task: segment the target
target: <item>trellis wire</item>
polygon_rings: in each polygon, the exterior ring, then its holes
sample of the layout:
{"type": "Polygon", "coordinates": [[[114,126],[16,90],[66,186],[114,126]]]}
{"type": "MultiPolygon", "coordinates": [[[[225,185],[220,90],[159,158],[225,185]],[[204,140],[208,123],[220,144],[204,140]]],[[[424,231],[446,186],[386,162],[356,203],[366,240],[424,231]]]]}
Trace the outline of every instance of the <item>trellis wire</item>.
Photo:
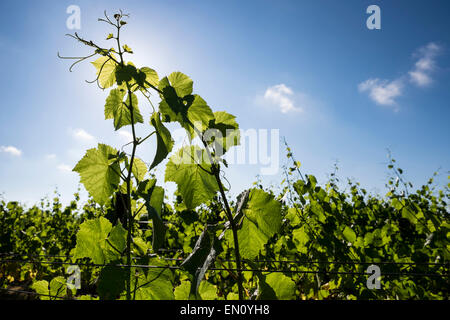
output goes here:
{"type": "Polygon", "coordinates": [[[0,288],[0,290],[16,293],[21,293],[29,295],[39,296],[43,296],[53,298],[62,300],[66,300],[66,298],[44,294],[39,293],[35,292],[21,290],[5,288],[0,288]]]}
{"type": "MultiPolygon", "coordinates": [[[[313,260],[252,260],[252,262],[263,263],[277,263],[300,264],[345,264],[366,265],[375,264],[408,265],[425,265],[438,266],[449,267],[450,263],[448,262],[443,263],[433,262],[405,262],[383,261],[374,261],[370,262],[349,260],[350,261],[335,261],[313,260]]],[[[12,253],[0,253],[0,256],[19,256],[34,257],[57,258],[61,258],[72,259],[74,256],[64,255],[57,255],[41,254],[35,255],[12,253]]],[[[172,261],[183,261],[183,258],[174,258],[160,257],[163,260],[172,261]]],[[[236,260],[230,259],[220,259],[220,261],[225,262],[236,262],[236,260]]],[[[159,257],[157,254],[152,254],[144,256],[145,257],[159,257]]],[[[144,258],[142,257],[131,257],[134,259],[139,259],[144,258]]],[[[181,250],[178,252],[182,252],[181,250]]]]}
{"type": "MultiPolygon", "coordinates": [[[[183,268],[180,266],[141,265],[137,264],[132,265],[122,264],[106,264],[84,263],[77,263],[57,261],[36,261],[13,259],[2,259],[0,263],[10,262],[11,263],[17,262],[18,263],[32,263],[56,265],[75,265],[81,266],[104,267],[131,268],[154,269],[167,269],[176,270],[183,268]]],[[[285,270],[271,269],[256,269],[252,268],[250,269],[220,268],[214,267],[207,269],[213,271],[230,271],[255,272],[278,273],[310,274],[324,274],[347,275],[370,275],[364,272],[342,271],[314,270],[291,270],[283,269],[285,270]]],[[[393,272],[386,272],[381,274],[384,276],[400,276],[423,277],[448,277],[448,274],[430,273],[393,272]]]]}

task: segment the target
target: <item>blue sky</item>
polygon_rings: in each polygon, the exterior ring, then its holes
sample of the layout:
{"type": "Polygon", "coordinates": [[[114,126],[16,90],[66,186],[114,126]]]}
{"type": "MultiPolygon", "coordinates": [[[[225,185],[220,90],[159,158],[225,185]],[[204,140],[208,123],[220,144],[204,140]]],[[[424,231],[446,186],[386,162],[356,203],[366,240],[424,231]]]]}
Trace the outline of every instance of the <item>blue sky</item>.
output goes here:
{"type": "MultiPolygon", "coordinates": [[[[131,14],[122,38],[136,52],[131,59],[139,66],[150,66],[162,76],[181,70],[194,80],[194,90],[203,97],[214,110],[225,110],[235,115],[242,129],[278,129],[291,146],[304,171],[316,175],[321,182],[325,182],[337,159],[340,168],[339,175],[357,180],[370,191],[385,193],[387,151],[388,147],[409,179],[418,187],[440,167],[439,183],[446,183],[450,162],[449,140],[450,62],[450,22],[447,17],[450,7],[449,1],[361,1],[198,1],[75,1],[1,1],[0,55],[3,62],[0,88],[2,95],[0,126],[0,191],[6,200],[18,200],[31,205],[58,188],[64,202],[69,201],[78,187],[79,177],[70,171],[87,149],[102,141],[118,148],[125,143],[126,133],[114,133],[111,121],[104,121],[103,105],[108,93],[83,81],[94,79],[95,69],[87,62],[68,72],[69,62],[57,58],[56,52],[69,56],[89,54],[88,50],[64,35],[73,31],[66,28],[67,6],[78,5],[81,10],[81,36],[101,42],[110,31],[107,25],[96,22],[105,9],[111,13],[121,9],[131,14]],[[381,30],[368,30],[366,8],[373,3],[381,7],[381,30]]],[[[235,164],[226,171],[234,195],[252,184],[261,166],[235,164]]],[[[150,141],[138,155],[149,164],[153,160],[154,141],[150,141]]],[[[279,175],[261,176],[265,184],[278,186],[283,177],[279,175]]],[[[280,156],[280,167],[284,162],[283,147],[280,156]]],[[[162,166],[156,174],[162,177],[162,166]]],[[[145,128],[138,128],[143,136],[145,128]]]]}

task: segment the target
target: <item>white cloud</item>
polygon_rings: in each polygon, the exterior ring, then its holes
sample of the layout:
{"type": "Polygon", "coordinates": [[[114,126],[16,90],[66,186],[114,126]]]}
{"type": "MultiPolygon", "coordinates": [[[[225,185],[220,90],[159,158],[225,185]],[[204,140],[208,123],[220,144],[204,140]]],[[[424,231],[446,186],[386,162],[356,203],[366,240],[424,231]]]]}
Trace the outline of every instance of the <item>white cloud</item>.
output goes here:
{"type": "Polygon", "coordinates": [[[394,110],[398,110],[395,99],[402,95],[404,86],[408,83],[407,78],[412,83],[419,87],[424,87],[430,85],[433,80],[431,76],[432,72],[436,69],[436,58],[443,48],[432,42],[418,49],[414,55],[417,60],[413,67],[405,77],[405,75],[401,76],[395,80],[381,80],[377,78],[371,78],[359,84],[358,88],[360,92],[368,92],[370,98],[378,104],[388,106],[395,106],[394,110]]]}
{"type": "Polygon", "coordinates": [[[72,168],[69,166],[65,164],[61,164],[57,166],[57,168],[59,171],[67,173],[72,172],[72,168]]]}
{"type": "Polygon", "coordinates": [[[292,89],[288,87],[284,84],[280,84],[269,87],[266,91],[264,95],[264,100],[279,107],[281,112],[286,113],[294,111],[300,111],[301,109],[295,106],[294,101],[294,93],[292,89]]]}
{"type": "Polygon", "coordinates": [[[415,54],[418,59],[413,69],[408,73],[410,77],[410,81],[414,84],[420,87],[424,87],[429,86],[432,82],[431,74],[436,68],[436,58],[441,51],[441,47],[432,42],[427,45],[419,49],[415,54]]]}
{"type": "Polygon", "coordinates": [[[423,87],[428,86],[432,81],[431,77],[425,73],[421,71],[410,71],[409,73],[411,82],[412,82],[418,86],[423,87]]]}
{"type": "Polygon", "coordinates": [[[0,152],[3,152],[8,153],[14,156],[20,157],[22,155],[22,151],[13,146],[0,146],[0,152]]]}
{"type": "Polygon", "coordinates": [[[394,99],[402,95],[403,84],[402,80],[398,79],[393,81],[383,80],[376,78],[374,79],[369,79],[359,84],[358,88],[360,92],[369,92],[369,97],[378,104],[388,106],[394,106],[398,103],[394,99]]]}
{"type": "Polygon", "coordinates": [[[71,131],[72,135],[76,140],[83,142],[94,142],[96,141],[95,137],[85,131],[86,130],[80,129],[76,129],[71,131]]]}

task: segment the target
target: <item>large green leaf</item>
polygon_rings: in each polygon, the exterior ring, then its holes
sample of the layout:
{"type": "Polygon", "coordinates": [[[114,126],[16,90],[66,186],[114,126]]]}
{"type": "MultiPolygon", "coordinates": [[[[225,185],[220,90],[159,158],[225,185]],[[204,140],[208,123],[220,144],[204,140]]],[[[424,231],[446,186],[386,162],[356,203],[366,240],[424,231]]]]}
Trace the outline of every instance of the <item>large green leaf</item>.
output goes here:
{"type": "Polygon", "coordinates": [[[198,290],[198,295],[201,300],[217,300],[218,298],[217,291],[217,287],[209,282],[205,280],[200,283],[198,290]]]}
{"type": "MultiPolygon", "coordinates": [[[[114,119],[114,124],[115,130],[117,130],[124,126],[132,124],[131,113],[129,108],[130,104],[130,98],[128,95],[124,101],[125,91],[122,89],[112,89],[106,101],[105,108],[105,119],[114,119]]],[[[138,100],[135,94],[132,93],[131,97],[131,101],[133,113],[133,124],[139,123],[143,123],[143,118],[139,110],[138,105],[138,100]]]]}
{"type": "MultiPolygon", "coordinates": [[[[194,99],[192,103],[187,110],[187,117],[191,123],[195,128],[201,132],[203,132],[208,129],[211,121],[214,120],[214,115],[211,109],[207,104],[205,100],[198,95],[194,95],[194,99]]],[[[191,131],[191,136],[193,135],[191,131]]]]}
{"type": "Polygon", "coordinates": [[[155,157],[153,162],[150,167],[150,170],[157,166],[157,165],[163,161],[172,150],[174,143],[169,130],[163,125],[160,118],[160,114],[157,112],[152,115],[151,119],[151,123],[155,128],[157,136],[157,149],[155,157]]]}
{"type": "Polygon", "coordinates": [[[203,132],[207,130],[214,119],[214,115],[211,109],[207,104],[205,100],[198,95],[190,95],[184,103],[181,103],[175,93],[172,87],[166,87],[164,90],[164,97],[159,106],[160,111],[165,122],[171,122],[175,121],[179,122],[182,127],[185,128],[191,138],[195,136],[194,128],[203,133],[203,132]]]}
{"type": "Polygon", "coordinates": [[[115,74],[117,83],[120,87],[121,86],[123,85],[126,89],[126,83],[131,86],[135,85],[136,79],[141,80],[143,79],[144,73],[142,73],[142,77],[139,77],[137,69],[132,62],[127,62],[129,63],[123,66],[119,65],[116,67],[115,74]]]}
{"type": "Polygon", "coordinates": [[[190,281],[182,281],[180,285],[176,287],[174,291],[174,295],[176,300],[189,300],[190,296],[190,291],[191,285],[190,281]]]}
{"type": "Polygon", "coordinates": [[[119,220],[118,223],[112,228],[110,233],[107,239],[106,256],[108,261],[112,261],[120,258],[126,247],[127,230],[123,228],[123,226],[119,220]]]}
{"type": "Polygon", "coordinates": [[[133,163],[134,161],[133,165],[132,172],[134,176],[138,181],[142,181],[144,178],[147,172],[147,167],[146,163],[139,158],[135,157],[133,163]]]}
{"type": "MultiPolygon", "coordinates": [[[[144,67],[140,69],[140,72],[144,73],[146,75],[145,80],[145,82],[147,82],[153,86],[157,88],[159,83],[159,79],[158,75],[156,71],[148,67],[144,67]]],[[[149,86],[148,84],[144,83],[144,87],[148,88],[149,86]]]]}
{"type": "Polygon", "coordinates": [[[114,85],[116,81],[116,77],[115,73],[117,64],[111,59],[105,56],[103,56],[98,59],[92,63],[96,69],[97,74],[99,83],[102,88],[106,89],[114,85]]]}
{"type": "Polygon", "coordinates": [[[44,280],[37,281],[32,284],[30,288],[34,289],[38,294],[42,295],[40,297],[41,300],[53,300],[57,299],[62,298],[66,296],[67,290],[67,286],[65,277],[59,276],[52,279],[49,285],[48,281],[44,280]]]}
{"type": "Polygon", "coordinates": [[[207,161],[205,151],[196,146],[191,146],[180,149],[175,155],[173,155],[170,159],[166,167],[165,178],[165,182],[172,181],[178,184],[178,191],[179,191],[187,208],[190,209],[194,209],[201,204],[206,202],[212,199],[219,189],[218,185],[214,177],[203,170],[211,171],[211,164],[207,161]]]}
{"type": "Polygon", "coordinates": [[[344,230],[343,229],[343,234],[345,238],[348,242],[353,243],[355,242],[357,237],[355,233],[350,227],[346,226],[344,230]]]}
{"type": "Polygon", "coordinates": [[[113,119],[117,109],[121,107],[126,93],[124,89],[112,89],[109,95],[106,100],[104,114],[105,112],[105,120],[112,119],[113,119]]]}
{"type": "MultiPolygon", "coordinates": [[[[132,283],[132,297],[136,300],[173,300],[174,298],[172,279],[172,275],[170,270],[163,267],[163,265],[154,260],[150,260],[149,264],[156,266],[161,266],[161,268],[156,268],[148,269],[147,274],[139,272],[135,279],[133,276],[132,283]]],[[[132,269],[132,275],[136,271],[132,269]]],[[[125,297],[125,293],[121,294],[125,297]]]]}
{"type": "Polygon", "coordinates": [[[178,97],[182,98],[186,96],[191,94],[193,90],[193,81],[186,75],[180,72],[174,72],[168,76],[162,79],[159,84],[159,89],[162,90],[166,87],[170,86],[174,88],[178,97]]]}
{"type": "Polygon", "coordinates": [[[74,257],[75,259],[82,258],[89,258],[96,264],[101,264],[116,260],[121,257],[120,253],[125,249],[126,243],[125,241],[127,233],[120,223],[113,228],[111,223],[106,219],[102,217],[99,218],[85,221],[80,225],[80,229],[77,234],[77,243],[75,248],[74,257]]]}
{"type": "Polygon", "coordinates": [[[125,290],[125,286],[127,277],[127,271],[123,268],[118,267],[114,266],[106,266],[101,270],[97,284],[97,290],[99,295],[102,300],[114,300],[125,290]]]}
{"type": "Polygon", "coordinates": [[[224,111],[214,112],[214,120],[212,124],[210,124],[210,128],[220,131],[220,136],[214,137],[214,141],[210,141],[207,136],[208,143],[212,143],[217,153],[221,155],[228,151],[232,146],[236,146],[240,144],[240,133],[239,126],[235,119],[236,117],[224,111]]]}
{"type": "Polygon", "coordinates": [[[307,249],[306,245],[310,239],[308,234],[304,226],[302,226],[302,227],[293,231],[293,241],[296,246],[298,251],[302,253],[307,253],[307,249]]]}
{"type": "Polygon", "coordinates": [[[252,259],[256,257],[270,238],[276,234],[280,230],[281,224],[281,203],[275,200],[273,196],[260,189],[253,189],[250,193],[246,208],[244,208],[244,216],[241,229],[238,230],[238,239],[242,258],[252,259]]]}
{"type": "Polygon", "coordinates": [[[179,72],[174,72],[169,77],[165,77],[159,82],[158,87],[162,93],[161,96],[162,100],[159,107],[163,117],[163,121],[167,122],[178,121],[183,125],[184,118],[186,117],[187,107],[188,100],[192,102],[192,96],[189,96],[192,92],[193,83],[191,79],[185,75],[179,72]],[[186,97],[183,102],[181,100],[186,97]]]}
{"type": "Polygon", "coordinates": [[[152,245],[154,252],[158,251],[162,246],[164,242],[166,230],[167,229],[163,222],[161,218],[162,209],[164,198],[164,194],[165,192],[163,188],[158,186],[155,186],[156,180],[146,180],[139,184],[138,190],[138,194],[144,199],[146,208],[147,210],[148,218],[152,220],[153,228],[153,234],[152,245]]]}
{"type": "Polygon", "coordinates": [[[116,189],[120,181],[120,175],[119,177],[120,168],[118,163],[114,161],[114,158],[117,154],[117,150],[109,146],[102,144],[98,144],[98,149],[89,149],[84,156],[72,170],[80,174],[81,180],[86,189],[96,202],[102,205],[105,204],[116,189]]]}
{"type": "Polygon", "coordinates": [[[265,276],[259,276],[259,285],[260,293],[258,297],[259,300],[290,300],[294,298],[296,286],[293,280],[281,273],[272,273],[265,276]]]}

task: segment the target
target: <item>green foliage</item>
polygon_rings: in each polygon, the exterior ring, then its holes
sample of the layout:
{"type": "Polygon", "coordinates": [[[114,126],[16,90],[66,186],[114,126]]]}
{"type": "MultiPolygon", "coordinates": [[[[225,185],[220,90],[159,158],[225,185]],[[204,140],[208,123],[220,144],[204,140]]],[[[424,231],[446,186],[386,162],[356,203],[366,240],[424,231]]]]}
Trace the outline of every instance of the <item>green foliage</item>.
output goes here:
{"type": "Polygon", "coordinates": [[[448,299],[449,283],[442,266],[450,257],[450,220],[448,210],[449,186],[439,191],[433,190],[433,179],[413,193],[411,184],[405,181],[393,158],[387,167],[394,173],[386,185],[391,189],[384,197],[370,195],[356,183],[349,182],[346,191],[340,190],[335,172],[324,186],[312,175],[303,176],[291,150],[287,148],[287,156],[291,164],[286,169],[281,194],[258,187],[242,193],[235,202],[229,202],[222,181],[222,164],[228,166],[221,155],[240,143],[239,126],[234,116],[224,111],[213,112],[211,108],[194,90],[192,79],[178,71],[160,79],[156,71],[148,67],[139,68],[124,59],[124,55],[134,53],[128,45],[120,46],[119,31],[126,24],[125,15],[115,14],[114,21],[100,20],[113,25],[117,33],[106,36],[117,41],[117,48],[105,49],[74,34],[74,38],[94,49],[99,58],[93,62],[97,72],[97,83],[102,89],[111,88],[105,104],[105,119],[113,119],[115,131],[129,125],[132,132],[131,155],[103,144],[87,151],[74,169],[91,198],[81,209],[75,200],[64,211],[57,197],[51,205],[25,209],[16,202],[0,203],[0,254],[13,252],[30,258],[37,254],[54,255],[55,263],[41,264],[36,260],[19,267],[12,259],[0,261],[0,288],[6,288],[12,283],[26,283],[44,299],[66,298],[73,295],[79,300],[114,299],[139,300],[164,299],[234,300],[240,299],[448,299]],[[166,122],[177,122],[191,138],[198,137],[201,143],[185,146],[172,154],[174,143],[166,122]],[[153,171],[167,159],[164,181],[177,183],[176,200],[173,206],[167,203],[164,187],[158,186],[153,171]],[[82,265],[82,290],[67,290],[65,264],[82,265]],[[379,263],[382,269],[382,290],[369,290],[366,285],[366,270],[368,265],[379,263]],[[137,157],[137,148],[153,136],[155,155],[153,161],[137,157]],[[150,103],[151,114],[149,123],[144,124],[138,105],[142,97],[150,103]],[[144,139],[137,136],[135,127],[139,124],[147,125],[151,131],[144,139]],[[161,99],[156,109],[149,98],[153,94],[161,99]],[[442,275],[433,278],[427,274],[442,275]]]}
{"type": "Polygon", "coordinates": [[[98,78],[99,84],[104,90],[114,85],[116,81],[115,71],[116,69],[116,64],[110,57],[102,56],[92,63],[96,69],[98,78]]]}
{"type": "Polygon", "coordinates": [[[103,144],[99,144],[97,149],[91,149],[87,151],[85,155],[78,163],[73,170],[74,171],[80,173],[81,181],[94,200],[100,204],[105,204],[116,189],[120,181],[120,175],[119,177],[120,168],[116,158],[118,152],[113,148],[103,144]]]}
{"type": "Polygon", "coordinates": [[[66,279],[60,276],[50,280],[50,284],[45,280],[38,281],[34,282],[31,288],[35,290],[37,293],[41,294],[42,300],[54,300],[62,298],[66,295],[67,286],[66,285],[66,279]]]}
{"type": "Polygon", "coordinates": [[[143,123],[143,119],[138,107],[138,100],[135,94],[128,95],[124,101],[125,94],[125,90],[121,89],[112,89],[109,96],[106,101],[105,108],[105,119],[114,119],[114,126],[116,131],[123,127],[132,124],[143,123]],[[133,114],[133,121],[130,109],[130,105],[132,106],[133,114]]]}
{"type": "Polygon", "coordinates": [[[120,223],[113,227],[111,223],[107,219],[100,217],[101,218],[85,221],[80,225],[80,229],[77,234],[77,244],[75,248],[74,257],[75,259],[87,257],[91,259],[96,264],[103,264],[117,259],[120,257],[126,246],[126,236],[127,232],[120,223]]]}
{"type": "Polygon", "coordinates": [[[248,203],[244,210],[244,216],[241,229],[238,232],[238,236],[242,258],[254,259],[264,247],[268,240],[278,232],[281,226],[281,203],[275,200],[273,196],[259,189],[253,189],[250,194],[248,203]]]}
{"type": "Polygon", "coordinates": [[[157,146],[156,155],[154,160],[150,167],[150,170],[154,168],[164,160],[172,150],[174,143],[169,130],[162,124],[159,113],[155,112],[152,116],[151,123],[154,127],[156,131],[157,137],[157,146]]]}
{"type": "Polygon", "coordinates": [[[194,209],[200,205],[212,199],[219,189],[217,182],[213,176],[207,172],[212,171],[212,166],[208,159],[205,151],[196,146],[190,146],[181,149],[171,157],[166,167],[165,177],[165,181],[172,181],[177,183],[178,189],[182,197],[187,209],[194,209]]]}

